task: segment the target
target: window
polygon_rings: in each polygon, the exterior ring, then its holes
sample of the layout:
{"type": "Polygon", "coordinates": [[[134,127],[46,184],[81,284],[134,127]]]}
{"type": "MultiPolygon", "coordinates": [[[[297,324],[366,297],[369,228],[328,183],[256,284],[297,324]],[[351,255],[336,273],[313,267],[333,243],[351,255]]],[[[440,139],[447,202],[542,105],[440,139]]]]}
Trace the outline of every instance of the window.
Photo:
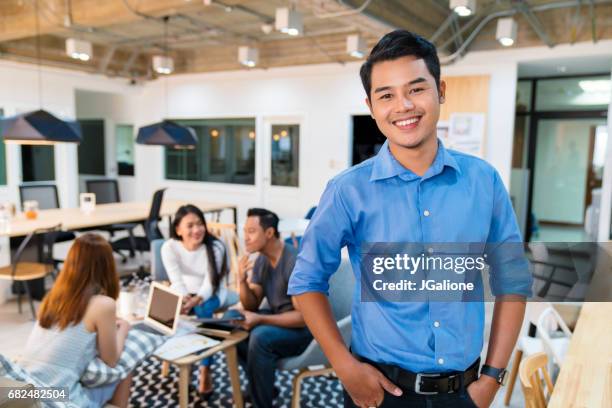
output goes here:
{"type": "Polygon", "coordinates": [[[255,163],[255,118],[241,119],[180,120],[175,122],[194,128],[199,144],[193,149],[182,149],[166,148],[166,178],[169,179],[212,182],[254,185],[255,163]]]}
{"type": "Polygon", "coordinates": [[[600,110],[607,109],[610,102],[611,82],[609,75],[605,76],[595,76],[552,79],[542,79],[537,81],[536,100],[536,110],[541,111],[570,111],[593,110],[600,110]]]}
{"type": "Polygon", "coordinates": [[[532,81],[526,80],[519,80],[517,84],[516,108],[516,112],[526,112],[531,110],[532,86],[532,81]]]}
{"type": "Polygon", "coordinates": [[[271,184],[275,186],[282,186],[299,187],[299,125],[272,125],[271,156],[271,184]]]}
{"type": "Polygon", "coordinates": [[[47,181],[55,180],[54,147],[53,145],[21,145],[22,182],[47,181]]]}
{"type": "Polygon", "coordinates": [[[115,129],[116,141],[116,156],[118,171],[118,175],[123,176],[134,176],[134,146],[133,125],[117,125],[115,129]]]}
{"type": "Polygon", "coordinates": [[[105,163],[105,138],[104,121],[100,119],[94,120],[78,120],[81,126],[82,136],[82,140],[78,147],[78,156],[79,174],[96,175],[104,176],[106,174],[105,163]]]}
{"type": "MultiPolygon", "coordinates": [[[[6,185],[7,182],[6,177],[6,153],[5,144],[3,140],[0,140],[0,185],[6,185]]],[[[0,110],[0,119],[4,116],[4,111],[1,107],[0,110]]],[[[2,128],[2,123],[0,120],[0,132],[1,134],[2,128]]]]}

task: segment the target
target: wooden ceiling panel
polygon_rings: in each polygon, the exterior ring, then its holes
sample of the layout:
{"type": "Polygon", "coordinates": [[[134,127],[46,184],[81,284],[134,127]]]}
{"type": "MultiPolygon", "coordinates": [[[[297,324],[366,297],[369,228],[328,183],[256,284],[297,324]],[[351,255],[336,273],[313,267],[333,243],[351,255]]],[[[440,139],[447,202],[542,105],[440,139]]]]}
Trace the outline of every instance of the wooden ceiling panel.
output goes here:
{"type": "MultiPolygon", "coordinates": [[[[372,0],[361,14],[354,11],[368,0],[301,0],[294,2],[287,0],[213,0],[213,5],[205,6],[200,0],[39,0],[39,32],[42,36],[42,63],[90,72],[102,72],[108,75],[151,77],[150,59],[153,55],[168,51],[175,60],[176,73],[245,69],[237,61],[237,49],[241,44],[258,47],[260,56],[259,68],[333,62],[342,63],[355,60],[345,53],[346,35],[356,33],[364,35],[370,48],[385,33],[397,27],[413,30],[429,38],[451,14],[447,0],[422,0],[409,2],[401,0],[372,0]],[[277,7],[289,7],[293,4],[303,14],[304,34],[297,37],[290,37],[276,31],[266,34],[262,31],[262,24],[273,24],[277,7]],[[94,58],[89,62],[74,61],[65,55],[64,42],[69,36],[84,39],[94,43],[94,58]],[[167,41],[164,36],[163,16],[169,16],[167,41]],[[73,25],[65,26],[65,21],[71,21],[73,25]]],[[[597,39],[612,38],[612,1],[594,6],[594,29],[588,2],[582,2],[580,7],[569,7],[535,13],[550,38],[557,44],[593,40],[593,31],[597,39]]],[[[0,58],[20,59],[30,61],[36,57],[34,41],[36,33],[35,0],[0,0],[2,11],[0,15],[0,58]]],[[[475,22],[496,11],[509,10],[522,4],[534,6],[559,2],[555,0],[502,1],[496,0],[479,0],[475,22]]],[[[519,25],[517,47],[538,46],[544,43],[521,13],[515,16],[519,25]]],[[[502,48],[495,39],[495,21],[491,21],[477,36],[474,42],[469,44],[468,51],[502,48]]],[[[451,54],[459,44],[449,40],[455,31],[449,26],[435,42],[439,47],[448,41],[449,47],[439,51],[451,54]]],[[[457,19],[458,28],[465,27],[472,18],[457,19]]],[[[461,37],[465,39],[474,28],[474,23],[461,37]]]]}

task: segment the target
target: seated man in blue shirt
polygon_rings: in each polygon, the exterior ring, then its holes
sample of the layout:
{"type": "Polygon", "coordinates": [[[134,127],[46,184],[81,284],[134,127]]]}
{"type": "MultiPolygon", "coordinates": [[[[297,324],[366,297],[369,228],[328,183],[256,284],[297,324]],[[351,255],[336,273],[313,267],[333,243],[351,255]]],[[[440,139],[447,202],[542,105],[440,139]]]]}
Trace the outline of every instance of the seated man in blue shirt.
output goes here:
{"type": "Polygon", "coordinates": [[[238,344],[238,354],[246,369],[251,399],[256,408],[272,407],[274,396],[274,378],[276,363],[280,359],[302,353],[313,338],[299,311],[295,310],[291,296],[287,295],[288,282],[296,260],[296,250],[293,246],[287,245],[280,238],[278,227],[279,218],[276,214],[266,209],[253,208],[248,210],[244,231],[246,252],[250,254],[260,252],[254,263],[247,255],[240,259],[238,275],[240,287],[240,300],[244,308],[245,320],[240,323],[244,329],[250,330],[249,340],[238,344]],[[260,306],[264,297],[268,300],[268,308],[261,310],[260,306]],[[250,280],[246,277],[251,270],[250,280]]]}
{"type": "Polygon", "coordinates": [[[289,294],[294,296],[308,326],[345,387],[345,407],[489,407],[505,375],[505,369],[521,327],[525,308],[525,299],[531,292],[531,277],[523,251],[491,270],[489,282],[496,298],[486,362],[479,374],[479,358],[483,347],[484,305],[481,300],[470,302],[448,302],[424,300],[416,302],[364,302],[362,288],[366,274],[361,265],[362,243],[513,243],[520,246],[522,241],[508,195],[498,174],[492,166],[478,158],[446,149],[436,137],[436,128],[445,94],[445,82],[440,80],[440,66],[435,47],[422,37],[404,30],[397,30],[384,36],[373,49],[360,71],[370,113],[387,140],[376,156],[343,172],[328,183],[315,214],[303,238],[301,250],[289,283],[289,294]],[[344,245],[348,251],[357,282],[353,299],[351,352],[344,344],[332,315],[327,297],[329,279],[339,265],[344,245]]]}

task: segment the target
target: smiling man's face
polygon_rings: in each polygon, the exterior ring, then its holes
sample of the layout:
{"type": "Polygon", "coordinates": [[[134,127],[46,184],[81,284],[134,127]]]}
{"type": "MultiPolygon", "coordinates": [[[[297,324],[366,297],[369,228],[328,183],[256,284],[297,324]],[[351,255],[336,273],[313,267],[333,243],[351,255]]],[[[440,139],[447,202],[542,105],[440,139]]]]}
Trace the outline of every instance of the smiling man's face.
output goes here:
{"type": "Polygon", "coordinates": [[[396,145],[405,148],[417,148],[429,141],[436,139],[436,127],[440,113],[440,105],[444,99],[445,83],[440,81],[440,92],[437,88],[434,77],[430,74],[424,60],[413,56],[407,56],[393,60],[376,63],[372,69],[370,98],[365,100],[380,130],[387,138],[390,145],[396,145]]]}

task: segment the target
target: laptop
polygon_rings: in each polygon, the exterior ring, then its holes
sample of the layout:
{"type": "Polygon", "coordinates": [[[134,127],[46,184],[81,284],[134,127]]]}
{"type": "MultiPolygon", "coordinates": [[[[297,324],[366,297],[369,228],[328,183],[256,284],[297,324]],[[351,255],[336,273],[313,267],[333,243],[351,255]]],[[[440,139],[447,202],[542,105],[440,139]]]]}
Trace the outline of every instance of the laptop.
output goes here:
{"type": "Polygon", "coordinates": [[[158,282],[153,282],[150,288],[147,306],[144,321],[132,326],[133,328],[160,335],[171,336],[175,334],[177,330],[182,303],[182,296],[167,286],[163,285],[158,282]]]}
{"type": "Polygon", "coordinates": [[[205,336],[193,333],[195,328],[188,325],[181,327],[179,318],[182,304],[182,296],[171,288],[154,281],[151,285],[144,321],[132,326],[132,328],[163,336],[172,336],[153,353],[157,356],[167,360],[172,360],[218,345],[219,341],[205,336]]]}

